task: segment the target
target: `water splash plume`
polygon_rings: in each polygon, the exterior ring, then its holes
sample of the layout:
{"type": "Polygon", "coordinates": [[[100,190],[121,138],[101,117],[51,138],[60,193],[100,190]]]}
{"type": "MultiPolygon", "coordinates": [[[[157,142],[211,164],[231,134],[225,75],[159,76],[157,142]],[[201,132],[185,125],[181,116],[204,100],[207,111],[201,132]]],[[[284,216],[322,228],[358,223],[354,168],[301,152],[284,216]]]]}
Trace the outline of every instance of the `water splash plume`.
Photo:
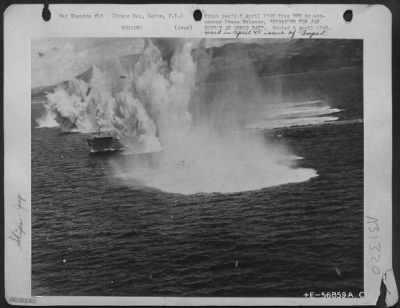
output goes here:
{"type": "MultiPolygon", "coordinates": [[[[186,194],[219,192],[223,193],[252,190],[287,183],[305,181],[316,175],[314,170],[297,167],[295,156],[283,145],[277,145],[261,134],[249,133],[244,129],[242,118],[251,104],[240,100],[238,96],[229,97],[220,93],[210,95],[205,84],[212,60],[212,54],[206,50],[203,43],[192,40],[182,40],[159,39],[147,40],[143,51],[138,58],[127,66],[123,66],[118,59],[101,67],[93,67],[89,80],[74,79],[58,87],[54,92],[47,95],[46,110],[60,125],[63,129],[83,132],[104,131],[112,130],[118,132],[125,144],[140,152],[161,152],[155,157],[156,163],[150,164],[134,155],[131,159],[127,156],[123,163],[116,161],[112,163],[115,177],[123,180],[125,184],[135,187],[147,186],[169,192],[186,194]]],[[[233,88],[227,91],[234,93],[233,88]]]]}

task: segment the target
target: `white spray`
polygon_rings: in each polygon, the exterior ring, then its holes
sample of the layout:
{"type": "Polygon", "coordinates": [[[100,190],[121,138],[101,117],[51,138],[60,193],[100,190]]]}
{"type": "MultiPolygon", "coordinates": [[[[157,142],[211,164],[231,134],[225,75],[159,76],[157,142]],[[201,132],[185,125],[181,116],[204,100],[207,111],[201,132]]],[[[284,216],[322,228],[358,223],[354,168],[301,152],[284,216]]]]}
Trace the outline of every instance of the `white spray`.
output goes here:
{"type": "MultiPolygon", "coordinates": [[[[317,174],[311,169],[295,168],[292,156],[287,149],[267,141],[262,135],[246,133],[238,118],[224,112],[212,112],[218,109],[211,108],[211,113],[202,113],[203,107],[213,103],[202,96],[198,88],[199,81],[204,82],[204,72],[210,69],[198,66],[210,63],[201,51],[195,56],[195,52],[201,49],[189,40],[174,41],[172,45],[166,41],[152,41],[148,40],[138,61],[127,67],[123,67],[117,59],[111,66],[102,69],[94,67],[89,81],[74,79],[49,94],[46,108],[64,128],[86,132],[106,130],[113,130],[126,137],[127,143],[143,152],[157,151],[163,149],[157,159],[157,168],[153,169],[136,158],[129,159],[123,164],[113,163],[114,175],[132,186],[148,186],[165,191],[185,194],[219,192],[224,193],[259,189],[284,183],[304,181],[317,174]]],[[[226,100],[226,104],[233,108],[245,109],[244,102],[226,100]]],[[[217,95],[214,99],[216,104],[224,98],[217,95]]]]}
{"type": "Polygon", "coordinates": [[[183,44],[177,42],[170,58],[164,59],[157,45],[149,44],[140,61],[136,64],[134,84],[140,99],[157,125],[164,151],[157,158],[157,167],[153,169],[148,167],[144,160],[134,158],[126,163],[114,164],[115,175],[129,185],[153,187],[164,191],[184,194],[220,192],[225,193],[254,190],[286,183],[305,181],[317,174],[313,169],[296,168],[295,157],[284,147],[267,141],[262,134],[248,133],[240,124],[240,114],[246,107],[246,103],[233,100],[224,96],[214,96],[212,102],[206,100],[196,85],[200,80],[204,81],[204,73],[209,71],[208,64],[212,61],[206,57],[212,57],[197,49],[195,57],[190,41],[183,44]],[[227,105],[236,111],[230,113],[218,108],[222,105],[227,105]],[[201,60],[202,67],[198,67],[201,60]],[[221,104],[221,100],[227,101],[221,104]]]}

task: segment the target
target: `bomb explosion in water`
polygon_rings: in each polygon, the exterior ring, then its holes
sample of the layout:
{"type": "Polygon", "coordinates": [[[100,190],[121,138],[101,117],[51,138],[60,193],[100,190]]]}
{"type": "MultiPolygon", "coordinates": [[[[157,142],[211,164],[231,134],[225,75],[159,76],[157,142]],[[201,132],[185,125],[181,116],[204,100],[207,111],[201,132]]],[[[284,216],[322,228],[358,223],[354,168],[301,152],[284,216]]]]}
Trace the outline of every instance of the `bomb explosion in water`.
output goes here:
{"type": "MultiPolygon", "coordinates": [[[[270,142],[262,135],[247,132],[240,124],[240,116],[229,115],[212,106],[197,88],[206,80],[212,55],[201,44],[188,40],[157,40],[147,40],[143,51],[137,60],[125,65],[118,59],[101,67],[92,66],[89,80],[73,79],[57,87],[54,92],[47,94],[46,115],[38,121],[42,126],[51,125],[55,121],[66,131],[92,132],[99,131],[116,131],[126,145],[138,152],[156,152],[162,150],[155,170],[135,159],[128,160],[123,164],[113,163],[114,176],[135,187],[146,186],[172,192],[187,194],[195,193],[247,191],[292,182],[304,181],[316,175],[313,169],[295,168],[295,156],[282,146],[270,142]]],[[[216,95],[213,99],[214,106],[220,106],[219,101],[229,101],[224,95],[216,95]]],[[[234,114],[240,114],[243,109],[238,102],[231,101],[232,107],[239,106],[234,114]]]]}

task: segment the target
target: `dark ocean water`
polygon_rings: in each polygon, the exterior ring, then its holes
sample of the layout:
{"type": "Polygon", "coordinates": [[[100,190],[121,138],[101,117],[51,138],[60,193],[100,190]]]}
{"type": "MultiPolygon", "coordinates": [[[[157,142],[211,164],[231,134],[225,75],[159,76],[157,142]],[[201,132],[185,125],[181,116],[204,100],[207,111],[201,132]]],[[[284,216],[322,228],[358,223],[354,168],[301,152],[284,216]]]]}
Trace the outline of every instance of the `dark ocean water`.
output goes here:
{"type": "MultiPolygon", "coordinates": [[[[56,128],[32,129],[32,295],[174,296],[269,296],[302,297],[305,292],[351,291],[356,294],[363,290],[363,123],[345,123],[340,125],[327,124],[300,128],[280,129],[279,134],[295,155],[304,157],[300,166],[315,169],[319,176],[302,183],[289,184],[252,191],[227,194],[208,194],[184,195],[167,193],[149,188],[134,189],[111,177],[110,159],[118,158],[89,155],[85,136],[80,134],[60,134],[56,128]]],[[[340,116],[344,119],[362,118],[362,102],[356,103],[349,93],[347,98],[340,101],[345,109],[340,116]]]]}

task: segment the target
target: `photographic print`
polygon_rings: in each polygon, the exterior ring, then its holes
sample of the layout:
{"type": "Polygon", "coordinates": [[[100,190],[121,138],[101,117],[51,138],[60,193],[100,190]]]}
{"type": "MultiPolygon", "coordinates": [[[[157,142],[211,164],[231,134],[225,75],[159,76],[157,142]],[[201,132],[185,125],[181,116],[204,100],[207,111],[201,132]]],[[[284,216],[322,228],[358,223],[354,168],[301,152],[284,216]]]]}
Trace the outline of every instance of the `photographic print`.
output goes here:
{"type": "Polygon", "coordinates": [[[72,37],[32,37],[31,44],[31,291],[33,296],[282,297],[311,297],[328,293],[338,297],[361,298],[364,294],[364,181],[363,39],[209,38],[72,37]]]}

